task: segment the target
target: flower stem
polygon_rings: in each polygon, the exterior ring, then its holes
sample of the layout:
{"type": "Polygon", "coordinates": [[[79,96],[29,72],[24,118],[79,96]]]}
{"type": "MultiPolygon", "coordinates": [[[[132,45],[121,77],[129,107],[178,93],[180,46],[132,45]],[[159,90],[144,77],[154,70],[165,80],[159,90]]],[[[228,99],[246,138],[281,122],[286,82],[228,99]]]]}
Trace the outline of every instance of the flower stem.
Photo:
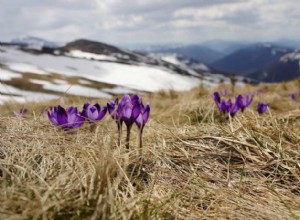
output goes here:
{"type": "Polygon", "coordinates": [[[130,136],[131,126],[128,126],[127,129],[126,143],[125,145],[127,150],[129,150],[129,146],[130,136]]]}
{"type": "Polygon", "coordinates": [[[118,128],[118,146],[120,147],[121,146],[121,142],[122,130],[122,126],[120,122],[118,120],[117,124],[118,128]]]}
{"type": "Polygon", "coordinates": [[[139,134],[139,144],[140,156],[142,156],[142,129],[139,134]]]}

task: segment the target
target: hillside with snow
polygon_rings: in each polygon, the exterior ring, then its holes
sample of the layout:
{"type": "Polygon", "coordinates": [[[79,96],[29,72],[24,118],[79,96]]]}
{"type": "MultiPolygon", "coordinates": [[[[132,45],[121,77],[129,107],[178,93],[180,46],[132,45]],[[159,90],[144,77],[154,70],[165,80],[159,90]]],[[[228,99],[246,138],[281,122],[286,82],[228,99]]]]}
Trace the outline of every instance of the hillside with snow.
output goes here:
{"type": "MultiPolygon", "coordinates": [[[[18,45],[2,45],[1,49],[0,62],[1,73],[0,78],[1,82],[0,91],[0,102],[10,101],[35,101],[58,98],[65,95],[99,98],[108,98],[115,94],[122,93],[149,92],[154,92],[162,90],[175,90],[179,91],[186,90],[199,86],[201,84],[207,87],[213,87],[217,85],[221,82],[230,83],[228,78],[218,74],[212,74],[210,69],[203,64],[189,63],[187,60],[163,57],[149,56],[122,49],[109,45],[91,41],[83,40],[79,40],[54,49],[46,53],[41,49],[36,49],[25,47],[18,45]]],[[[242,85],[244,79],[240,79],[242,85]]]]}

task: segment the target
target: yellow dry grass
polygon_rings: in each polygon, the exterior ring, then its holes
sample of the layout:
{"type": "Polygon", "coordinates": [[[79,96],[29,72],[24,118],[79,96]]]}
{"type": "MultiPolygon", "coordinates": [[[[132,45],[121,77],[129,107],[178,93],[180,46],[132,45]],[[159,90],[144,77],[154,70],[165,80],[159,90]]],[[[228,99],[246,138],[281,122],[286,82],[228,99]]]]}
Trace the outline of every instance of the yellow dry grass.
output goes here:
{"type": "MultiPolygon", "coordinates": [[[[261,95],[256,96],[253,105],[243,114],[239,112],[232,121],[225,119],[219,114],[211,97],[213,91],[198,88],[188,92],[178,93],[173,91],[157,93],[143,96],[143,100],[151,102],[151,114],[150,119],[144,130],[144,143],[142,159],[139,154],[136,127],[132,132],[129,153],[124,146],[124,139],[121,147],[117,147],[117,126],[108,115],[92,132],[87,124],[82,128],[73,132],[65,132],[51,125],[42,111],[45,107],[57,104],[81,106],[87,100],[63,100],[41,104],[26,104],[30,113],[23,119],[12,117],[10,111],[19,109],[22,105],[12,104],[1,106],[0,129],[0,219],[300,219],[300,104],[290,99],[288,94],[293,91],[300,92],[298,81],[281,84],[250,86],[237,90],[242,94],[262,88],[265,92],[261,95]],[[263,116],[259,116],[254,106],[260,101],[268,101],[271,107],[263,116]]],[[[109,100],[90,100],[104,104],[109,100]]]]}

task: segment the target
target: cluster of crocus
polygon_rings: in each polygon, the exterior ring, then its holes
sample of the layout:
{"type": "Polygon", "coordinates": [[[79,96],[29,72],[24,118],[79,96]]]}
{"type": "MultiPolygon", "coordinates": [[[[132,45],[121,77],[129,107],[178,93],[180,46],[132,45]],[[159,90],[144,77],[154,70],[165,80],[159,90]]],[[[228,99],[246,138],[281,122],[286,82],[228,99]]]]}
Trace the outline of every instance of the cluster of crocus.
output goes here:
{"type": "Polygon", "coordinates": [[[238,95],[235,99],[235,100],[234,104],[231,99],[226,100],[222,99],[221,98],[219,93],[214,91],[213,98],[218,108],[221,112],[225,114],[226,113],[230,114],[231,117],[234,117],[236,113],[240,110],[243,112],[252,102],[253,98],[253,96],[247,95],[243,97],[242,95],[238,95]]]}
{"type": "Polygon", "coordinates": [[[128,95],[124,95],[120,102],[118,98],[110,102],[106,104],[108,105],[102,107],[97,103],[93,105],[88,102],[84,104],[81,112],[77,111],[77,107],[72,106],[67,108],[66,109],[59,105],[56,106],[47,111],[48,117],[52,124],[60,127],[65,130],[69,130],[81,127],[84,123],[84,121],[88,121],[92,128],[94,127],[95,123],[102,120],[108,111],[109,113],[117,124],[119,134],[118,141],[119,147],[121,143],[122,127],[123,123],[125,123],[127,130],[126,144],[126,148],[129,149],[130,132],[133,125],[135,123],[139,129],[140,148],[142,148],[142,135],[144,127],[148,120],[150,113],[150,106],[148,103],[145,107],[140,96],[134,95],[131,97],[128,95]]]}

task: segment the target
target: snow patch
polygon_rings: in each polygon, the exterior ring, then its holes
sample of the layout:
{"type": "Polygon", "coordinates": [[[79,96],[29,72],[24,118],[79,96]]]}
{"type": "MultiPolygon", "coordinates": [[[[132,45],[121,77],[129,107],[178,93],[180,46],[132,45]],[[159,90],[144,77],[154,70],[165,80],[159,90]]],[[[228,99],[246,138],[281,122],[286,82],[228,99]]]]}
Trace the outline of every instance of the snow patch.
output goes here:
{"type": "Polygon", "coordinates": [[[115,61],[117,61],[118,60],[114,57],[106,55],[100,54],[88,53],[90,52],[85,52],[78,50],[72,50],[67,53],[64,54],[67,56],[73,57],[86,59],[93,60],[91,59],[98,60],[115,61]]]}
{"type": "Polygon", "coordinates": [[[0,69],[0,81],[2,80],[6,81],[7,80],[11,80],[13,78],[21,78],[22,76],[21,74],[12,72],[8,70],[4,69],[0,69]]]}
{"type": "Polygon", "coordinates": [[[48,83],[43,85],[44,90],[48,90],[60,92],[72,95],[78,95],[87,97],[104,98],[111,98],[111,95],[108,94],[99,90],[93,88],[89,88],[79,85],[71,85],[67,84],[63,85],[59,85],[53,84],[48,82],[48,83]]]}
{"type": "Polygon", "coordinates": [[[1,95],[0,98],[0,103],[2,104],[5,102],[11,101],[16,102],[22,102],[33,101],[37,102],[41,101],[57,99],[59,97],[55,95],[54,95],[37,92],[22,90],[2,83],[0,85],[0,92],[3,93],[8,94],[12,94],[10,95],[1,95]]]}
{"type": "Polygon", "coordinates": [[[296,51],[289,53],[285,55],[280,58],[280,61],[284,62],[291,61],[297,61],[299,60],[300,62],[300,50],[296,50],[296,51]]]}
{"type": "Polygon", "coordinates": [[[17,72],[27,73],[31,73],[43,75],[48,75],[49,73],[40,68],[30,64],[22,63],[14,63],[10,62],[12,63],[6,63],[5,65],[10,69],[17,72]]]}

